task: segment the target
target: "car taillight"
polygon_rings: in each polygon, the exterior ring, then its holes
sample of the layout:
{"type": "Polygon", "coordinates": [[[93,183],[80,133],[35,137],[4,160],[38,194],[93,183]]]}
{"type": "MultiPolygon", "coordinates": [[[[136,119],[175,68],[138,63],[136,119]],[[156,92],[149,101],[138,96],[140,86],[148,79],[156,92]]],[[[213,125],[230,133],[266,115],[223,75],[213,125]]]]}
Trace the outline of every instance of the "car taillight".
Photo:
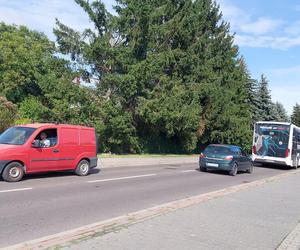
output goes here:
{"type": "Polygon", "coordinates": [[[286,158],[289,157],[289,153],[290,151],[291,150],[287,149],[285,151],[285,156],[286,158]]]}
{"type": "Polygon", "coordinates": [[[256,154],[256,146],[254,144],[252,148],[252,153],[255,154],[256,154]]]}
{"type": "Polygon", "coordinates": [[[223,159],[230,161],[233,159],[233,156],[227,156],[223,159]]]}
{"type": "Polygon", "coordinates": [[[200,155],[200,158],[205,158],[205,156],[202,152],[200,155]]]}

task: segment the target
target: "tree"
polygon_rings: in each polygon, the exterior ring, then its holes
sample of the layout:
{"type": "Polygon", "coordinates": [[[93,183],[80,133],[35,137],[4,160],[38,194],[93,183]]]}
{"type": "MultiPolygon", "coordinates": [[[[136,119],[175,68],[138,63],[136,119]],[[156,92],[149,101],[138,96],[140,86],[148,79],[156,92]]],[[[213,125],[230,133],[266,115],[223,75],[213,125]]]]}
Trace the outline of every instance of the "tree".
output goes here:
{"type": "Polygon", "coordinates": [[[270,121],[275,120],[276,117],[275,116],[274,109],[271,97],[270,91],[268,87],[268,82],[267,78],[263,75],[261,75],[261,79],[258,85],[258,89],[257,93],[258,97],[258,105],[260,116],[259,115],[259,120],[264,121],[270,121]]]}
{"type": "Polygon", "coordinates": [[[260,120],[260,115],[261,117],[259,106],[258,88],[258,84],[257,80],[253,79],[248,69],[247,64],[243,56],[239,59],[239,65],[243,73],[245,85],[246,98],[245,100],[250,109],[252,121],[250,127],[251,125],[251,129],[255,123],[256,122],[260,120]]]}
{"type": "Polygon", "coordinates": [[[48,39],[44,34],[32,31],[23,26],[13,26],[0,23],[0,85],[1,93],[10,101],[18,106],[18,111],[21,121],[23,118],[38,121],[57,121],[62,122],[95,124],[96,123],[101,124],[100,100],[96,98],[92,91],[73,84],[72,79],[80,73],[75,71],[69,61],[61,58],[57,57],[55,44],[48,39]]]}
{"type": "Polygon", "coordinates": [[[297,126],[300,126],[300,106],[297,102],[296,104],[293,108],[293,112],[291,118],[291,122],[297,126]]]}
{"type": "Polygon", "coordinates": [[[0,122],[1,120],[0,127],[0,133],[2,133],[2,132],[13,124],[16,117],[17,107],[12,103],[6,100],[8,99],[5,98],[0,96],[0,122]]]}
{"type": "Polygon", "coordinates": [[[7,99],[15,103],[18,103],[22,101],[29,95],[40,95],[42,92],[38,84],[36,75],[39,71],[44,59],[52,55],[55,51],[54,43],[50,42],[46,36],[37,32],[28,30],[26,27],[22,26],[19,27],[0,23],[0,85],[1,93],[5,95],[7,99]]]}
{"type": "Polygon", "coordinates": [[[275,119],[274,120],[281,122],[288,122],[289,120],[289,118],[286,111],[284,107],[281,103],[277,102],[274,104],[273,105],[274,111],[273,111],[275,115],[275,119]]]}
{"type": "Polygon", "coordinates": [[[97,96],[103,101],[104,123],[103,130],[107,150],[129,152],[166,152],[170,150],[178,152],[190,152],[196,149],[197,144],[213,142],[244,144],[251,136],[250,126],[251,122],[251,108],[245,100],[249,98],[246,88],[248,79],[244,69],[239,64],[238,47],[233,44],[233,37],[230,33],[229,24],[223,21],[218,5],[213,0],[165,0],[159,1],[117,0],[115,8],[117,15],[109,14],[101,1],[74,0],[88,15],[94,26],[94,30],[88,29],[81,33],[63,24],[57,20],[54,32],[56,34],[60,52],[70,55],[78,65],[87,64],[83,69],[87,76],[98,76],[97,96]],[[112,123],[120,125],[120,129],[113,130],[112,123]],[[122,124],[127,124],[125,128],[122,124]]]}

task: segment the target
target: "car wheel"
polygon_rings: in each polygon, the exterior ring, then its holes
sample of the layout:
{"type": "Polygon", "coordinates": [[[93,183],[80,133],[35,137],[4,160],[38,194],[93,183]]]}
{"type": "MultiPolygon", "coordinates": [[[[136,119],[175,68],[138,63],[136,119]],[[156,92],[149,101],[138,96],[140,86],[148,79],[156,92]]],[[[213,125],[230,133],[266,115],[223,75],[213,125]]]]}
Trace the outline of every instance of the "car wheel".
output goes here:
{"type": "Polygon", "coordinates": [[[251,166],[250,166],[248,170],[247,168],[247,173],[252,174],[253,172],[253,164],[251,162],[251,166]]]}
{"type": "Polygon", "coordinates": [[[234,163],[232,168],[229,173],[231,176],[236,176],[237,175],[238,167],[237,163],[234,163]]]}
{"type": "Polygon", "coordinates": [[[207,168],[206,168],[202,166],[199,167],[201,168],[199,168],[201,172],[207,172],[207,168]]]}
{"type": "Polygon", "coordinates": [[[22,164],[18,162],[12,162],[8,164],[3,171],[2,176],[3,180],[7,181],[8,182],[17,182],[21,180],[24,175],[24,172],[22,164]]]}
{"type": "Polygon", "coordinates": [[[75,170],[75,173],[80,176],[85,176],[89,174],[90,169],[90,165],[88,161],[86,160],[81,160],[78,164],[75,170]]]}

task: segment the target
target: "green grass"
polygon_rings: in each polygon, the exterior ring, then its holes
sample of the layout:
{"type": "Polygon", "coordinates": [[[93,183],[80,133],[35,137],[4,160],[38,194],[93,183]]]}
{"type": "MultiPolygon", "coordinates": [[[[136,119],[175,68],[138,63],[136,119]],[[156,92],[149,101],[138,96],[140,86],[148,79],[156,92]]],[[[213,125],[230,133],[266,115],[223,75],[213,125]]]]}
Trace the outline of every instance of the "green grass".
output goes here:
{"type": "Polygon", "coordinates": [[[196,154],[115,154],[101,153],[103,154],[98,154],[98,157],[103,158],[150,158],[167,157],[192,157],[199,156],[196,154]]]}

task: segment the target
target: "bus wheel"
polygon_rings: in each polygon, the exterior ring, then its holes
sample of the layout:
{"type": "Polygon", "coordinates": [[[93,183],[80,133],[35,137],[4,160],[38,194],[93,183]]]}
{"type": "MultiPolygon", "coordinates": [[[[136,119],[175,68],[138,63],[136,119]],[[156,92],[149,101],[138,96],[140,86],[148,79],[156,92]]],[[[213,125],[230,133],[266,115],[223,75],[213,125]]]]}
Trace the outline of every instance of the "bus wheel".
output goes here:
{"type": "Polygon", "coordinates": [[[4,180],[8,182],[17,182],[21,180],[24,174],[24,172],[22,164],[18,162],[12,162],[8,164],[3,171],[2,176],[3,180],[4,180]]]}

